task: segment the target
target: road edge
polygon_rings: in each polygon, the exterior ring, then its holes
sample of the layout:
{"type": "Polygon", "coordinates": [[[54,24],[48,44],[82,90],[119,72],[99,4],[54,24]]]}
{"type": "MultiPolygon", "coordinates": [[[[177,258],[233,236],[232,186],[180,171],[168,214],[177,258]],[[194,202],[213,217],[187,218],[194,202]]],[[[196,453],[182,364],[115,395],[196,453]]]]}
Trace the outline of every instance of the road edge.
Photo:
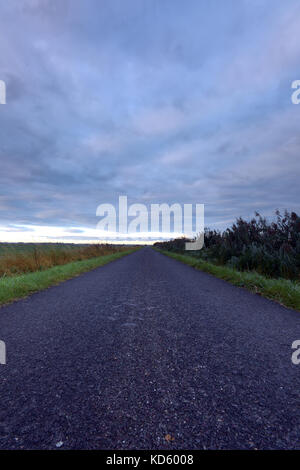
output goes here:
{"type": "Polygon", "coordinates": [[[193,257],[188,255],[183,255],[153,248],[158,252],[169,257],[188,265],[194,268],[213,275],[218,278],[228,282],[238,287],[245,288],[255,294],[260,295],[271,300],[275,301],[285,307],[293,309],[300,312],[300,287],[299,283],[281,278],[277,279],[267,278],[255,272],[243,272],[234,270],[226,266],[219,266],[193,257]]]}
{"type": "Polygon", "coordinates": [[[85,260],[77,261],[58,266],[55,266],[46,270],[10,277],[0,279],[0,308],[3,306],[23,298],[25,298],[34,293],[41,291],[50,287],[56,285],[102,266],[135,252],[139,248],[135,248],[125,251],[111,254],[85,260]]]}

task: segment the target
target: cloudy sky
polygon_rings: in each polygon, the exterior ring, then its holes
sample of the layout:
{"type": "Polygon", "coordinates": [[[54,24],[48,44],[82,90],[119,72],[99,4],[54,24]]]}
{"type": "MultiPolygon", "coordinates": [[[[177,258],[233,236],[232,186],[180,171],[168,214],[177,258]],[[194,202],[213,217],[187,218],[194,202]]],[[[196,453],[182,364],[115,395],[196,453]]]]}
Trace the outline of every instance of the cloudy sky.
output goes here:
{"type": "Polygon", "coordinates": [[[300,173],[300,107],[291,103],[291,82],[300,78],[300,0],[0,0],[0,77],[7,85],[7,105],[0,105],[0,240],[94,240],[97,221],[96,208],[101,203],[117,204],[119,195],[128,195],[128,203],[205,203],[205,222],[207,226],[224,229],[238,216],[251,217],[255,210],[269,216],[278,208],[300,211],[299,189],[300,173]]]}

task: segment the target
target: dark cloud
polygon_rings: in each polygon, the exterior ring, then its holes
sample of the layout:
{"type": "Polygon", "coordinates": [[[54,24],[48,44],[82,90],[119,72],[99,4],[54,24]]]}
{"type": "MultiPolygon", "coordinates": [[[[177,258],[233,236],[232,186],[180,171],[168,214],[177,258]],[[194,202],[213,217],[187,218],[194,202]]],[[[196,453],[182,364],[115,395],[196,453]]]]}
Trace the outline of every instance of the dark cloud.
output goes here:
{"type": "Polygon", "coordinates": [[[179,0],[151,1],[95,0],[12,0],[0,4],[0,77],[7,83],[7,106],[0,106],[0,225],[14,224],[71,227],[79,234],[83,227],[96,227],[95,208],[102,202],[116,203],[120,194],[127,194],[131,203],[179,202],[205,203],[207,208],[207,225],[224,226],[238,215],[251,216],[256,209],[270,214],[278,207],[300,210],[296,186],[300,176],[298,126],[300,110],[291,104],[289,87],[297,72],[299,53],[300,8],[297,0],[273,1],[271,10],[269,1],[191,1],[186,4],[179,0]]]}

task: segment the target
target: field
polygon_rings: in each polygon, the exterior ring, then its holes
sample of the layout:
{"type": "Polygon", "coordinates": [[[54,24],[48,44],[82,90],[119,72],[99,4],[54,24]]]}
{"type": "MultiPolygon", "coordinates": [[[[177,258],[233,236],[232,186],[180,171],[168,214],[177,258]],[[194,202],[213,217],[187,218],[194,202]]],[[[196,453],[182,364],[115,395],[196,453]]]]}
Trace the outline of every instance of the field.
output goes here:
{"type": "Polygon", "coordinates": [[[0,243],[0,304],[6,303],[19,298],[24,297],[32,293],[71,278],[85,272],[96,268],[130,253],[136,250],[136,247],[131,247],[119,245],[106,245],[50,244],[18,243],[16,244],[0,243]]]}
{"type": "Polygon", "coordinates": [[[91,245],[85,244],[73,244],[51,243],[46,244],[40,243],[0,243],[0,277],[7,277],[44,270],[57,266],[64,265],[71,262],[80,261],[121,252],[129,250],[127,247],[117,245],[101,244],[95,244],[91,245]]]}

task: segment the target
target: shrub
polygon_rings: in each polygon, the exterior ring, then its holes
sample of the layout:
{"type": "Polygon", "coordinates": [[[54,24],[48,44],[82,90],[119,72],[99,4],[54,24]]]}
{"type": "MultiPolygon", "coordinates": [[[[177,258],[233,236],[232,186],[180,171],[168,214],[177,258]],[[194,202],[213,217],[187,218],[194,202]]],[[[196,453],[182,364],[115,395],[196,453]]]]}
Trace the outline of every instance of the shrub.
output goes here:
{"type": "MultiPolygon", "coordinates": [[[[261,274],[272,277],[283,277],[289,279],[300,279],[300,217],[294,212],[290,212],[286,210],[283,215],[278,210],[274,221],[269,222],[257,212],[249,222],[239,217],[233,225],[222,233],[215,230],[205,229],[205,247],[200,251],[192,254],[206,260],[222,265],[227,265],[239,270],[256,271],[261,274]]],[[[159,248],[179,253],[184,251],[183,238],[162,243],[154,244],[159,248]]]]}

